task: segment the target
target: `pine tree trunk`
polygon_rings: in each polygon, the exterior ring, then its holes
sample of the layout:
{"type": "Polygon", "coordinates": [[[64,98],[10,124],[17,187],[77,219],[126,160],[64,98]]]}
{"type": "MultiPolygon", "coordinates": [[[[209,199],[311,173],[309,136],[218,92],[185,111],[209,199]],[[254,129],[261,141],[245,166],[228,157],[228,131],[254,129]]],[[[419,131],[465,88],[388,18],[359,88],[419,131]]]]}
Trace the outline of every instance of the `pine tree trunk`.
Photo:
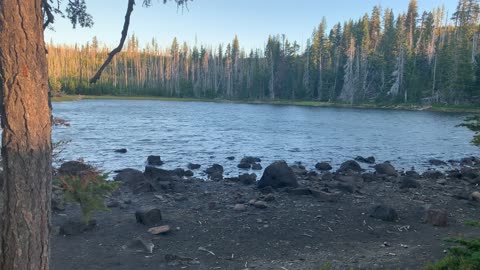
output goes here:
{"type": "Polygon", "coordinates": [[[3,130],[2,139],[3,177],[2,181],[3,197],[3,211],[0,223],[1,234],[0,245],[0,269],[31,270],[47,270],[49,266],[49,229],[52,168],[51,163],[51,113],[48,103],[48,75],[43,32],[43,14],[41,8],[41,0],[31,1],[3,0],[0,3],[0,86],[2,102],[1,113],[1,122],[3,130]]]}

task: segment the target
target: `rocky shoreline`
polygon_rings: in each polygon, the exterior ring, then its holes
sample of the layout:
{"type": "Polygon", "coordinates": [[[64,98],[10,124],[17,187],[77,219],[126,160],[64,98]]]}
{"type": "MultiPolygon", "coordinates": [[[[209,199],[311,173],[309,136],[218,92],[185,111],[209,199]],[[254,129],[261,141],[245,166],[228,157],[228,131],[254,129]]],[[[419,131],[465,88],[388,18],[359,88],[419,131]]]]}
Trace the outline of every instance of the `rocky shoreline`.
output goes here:
{"type": "MultiPolygon", "coordinates": [[[[77,206],[61,203],[61,190],[54,190],[53,221],[54,229],[52,255],[53,269],[318,269],[328,265],[333,269],[420,269],[428,263],[440,259],[448,245],[443,238],[461,235],[480,236],[480,231],[464,225],[465,221],[479,220],[480,192],[480,159],[473,156],[456,161],[429,160],[432,166],[437,168],[420,173],[413,171],[397,171],[389,162],[378,162],[372,157],[359,157],[346,161],[334,172],[329,163],[319,162],[312,168],[306,168],[301,164],[287,164],[284,160],[264,165],[257,157],[243,157],[237,166],[247,171],[237,177],[223,177],[223,166],[216,164],[208,166],[190,163],[184,168],[165,170],[161,168],[162,160],[157,156],[150,156],[144,171],[125,169],[117,171],[114,180],[122,184],[106,202],[110,212],[98,213],[90,224],[84,225],[73,222],[79,211],[77,206]],[[205,172],[207,179],[199,179],[193,176],[199,171],[205,172]],[[261,177],[252,172],[260,170],[266,166],[261,177]]],[[[78,174],[88,166],[72,160],[63,164],[58,170],[59,174],[78,174]]]]}

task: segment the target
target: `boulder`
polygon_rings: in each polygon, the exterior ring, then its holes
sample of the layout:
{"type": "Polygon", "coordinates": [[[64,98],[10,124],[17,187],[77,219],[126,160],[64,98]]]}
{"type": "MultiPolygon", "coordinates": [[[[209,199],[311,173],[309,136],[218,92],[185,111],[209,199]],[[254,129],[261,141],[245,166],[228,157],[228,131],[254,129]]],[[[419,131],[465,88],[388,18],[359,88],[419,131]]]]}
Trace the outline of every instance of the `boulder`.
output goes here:
{"type": "Polygon", "coordinates": [[[374,182],[379,180],[379,179],[377,175],[373,173],[367,172],[362,174],[362,178],[364,182],[374,182]]]}
{"type": "Polygon", "coordinates": [[[265,194],[272,194],[276,191],[270,186],[266,186],[264,187],[259,189],[260,193],[265,194]]]}
{"type": "Polygon", "coordinates": [[[460,172],[463,179],[474,179],[480,177],[480,170],[471,168],[469,167],[462,167],[460,172]]]}
{"type": "Polygon", "coordinates": [[[238,168],[243,169],[249,169],[251,168],[251,164],[247,163],[239,163],[237,166],[238,168]]]}
{"type": "Polygon", "coordinates": [[[432,179],[434,180],[445,177],[444,176],[444,174],[442,172],[434,170],[426,170],[422,175],[423,178],[428,179],[432,179]]]}
{"type": "Polygon", "coordinates": [[[147,178],[159,181],[163,181],[178,180],[179,176],[174,171],[161,169],[153,166],[147,165],[145,168],[144,174],[147,178]]]}
{"type": "Polygon", "coordinates": [[[332,170],[332,167],[329,163],[325,162],[320,162],[315,165],[315,167],[316,169],[322,171],[327,171],[332,170]]]}
{"type": "Polygon", "coordinates": [[[472,156],[473,157],[469,157],[463,158],[461,159],[460,164],[462,166],[472,166],[476,165],[480,163],[480,159],[472,156]]]}
{"type": "Polygon", "coordinates": [[[428,161],[431,165],[436,166],[447,166],[447,163],[444,161],[437,159],[431,159],[428,161]]]}
{"type": "Polygon", "coordinates": [[[234,156],[230,156],[225,158],[228,160],[232,161],[236,158],[234,156]]]}
{"type": "Polygon", "coordinates": [[[354,159],[357,161],[362,163],[373,164],[375,163],[375,158],[372,156],[366,158],[361,156],[358,156],[354,159]]]}
{"type": "Polygon", "coordinates": [[[257,175],[254,173],[250,174],[245,174],[239,175],[239,181],[245,185],[251,185],[255,183],[256,183],[256,181],[257,175]]]}
{"type": "Polygon", "coordinates": [[[116,153],[127,153],[127,149],[125,148],[120,148],[122,149],[117,149],[113,151],[116,153]]]}
{"type": "Polygon", "coordinates": [[[253,163],[251,167],[252,169],[253,170],[262,170],[262,168],[261,164],[255,163],[254,164],[253,163]]]}
{"type": "Polygon", "coordinates": [[[125,185],[134,188],[140,183],[144,182],[146,179],[144,175],[141,171],[135,169],[127,168],[122,170],[118,171],[117,175],[113,178],[115,181],[119,181],[123,183],[123,185],[125,185]]]}
{"type": "Polygon", "coordinates": [[[376,205],[371,211],[371,212],[370,216],[376,219],[379,219],[385,221],[394,221],[398,219],[398,217],[397,213],[393,208],[383,205],[376,205]]]}
{"type": "Polygon", "coordinates": [[[82,233],[93,229],[96,225],[96,220],[93,219],[89,220],[86,224],[84,221],[69,219],[60,226],[60,234],[63,235],[77,235],[82,233]]]}
{"type": "Polygon", "coordinates": [[[335,184],[334,187],[335,188],[343,192],[352,193],[354,193],[356,190],[356,188],[354,184],[347,182],[339,182],[335,184]]]}
{"type": "Polygon", "coordinates": [[[64,163],[63,163],[58,170],[59,174],[64,175],[78,176],[81,175],[86,172],[93,170],[93,167],[89,165],[79,161],[68,161],[64,163]]]}
{"type": "Polygon", "coordinates": [[[307,175],[308,171],[306,169],[303,165],[293,165],[291,166],[290,166],[294,173],[294,174],[303,176],[307,175]]]}
{"type": "Polygon", "coordinates": [[[147,165],[154,166],[160,166],[164,164],[164,162],[162,161],[160,156],[152,155],[151,155],[147,157],[147,165]]]}
{"type": "Polygon", "coordinates": [[[152,208],[148,209],[144,209],[138,210],[135,213],[136,222],[148,226],[157,225],[161,222],[162,218],[162,217],[160,209],[156,208],[152,208]]]}
{"type": "Polygon", "coordinates": [[[187,177],[193,177],[194,175],[194,174],[191,170],[187,170],[184,172],[184,176],[187,177]]]}
{"type": "Polygon", "coordinates": [[[431,224],[435,226],[443,227],[447,226],[448,220],[448,215],[446,210],[444,209],[427,209],[425,213],[424,222],[431,224]]]}
{"type": "Polygon", "coordinates": [[[217,174],[219,173],[223,175],[224,170],[223,166],[222,166],[218,164],[213,164],[213,165],[205,170],[205,174],[206,172],[209,176],[210,175],[214,173],[218,173],[217,174]]]}
{"type": "Polygon", "coordinates": [[[200,164],[189,163],[187,166],[188,169],[193,170],[199,169],[201,166],[200,164]]]}
{"type": "Polygon", "coordinates": [[[209,175],[209,179],[211,179],[213,181],[219,181],[223,180],[223,174],[221,172],[217,171],[218,172],[214,172],[210,174],[209,175]]]}
{"type": "Polygon", "coordinates": [[[418,179],[421,177],[419,173],[413,170],[412,170],[405,172],[405,175],[413,178],[418,179]]]}
{"type": "Polygon", "coordinates": [[[241,159],[240,163],[242,163],[251,164],[249,165],[259,162],[261,162],[261,159],[257,157],[250,156],[246,156],[241,159]]]}
{"type": "Polygon", "coordinates": [[[400,179],[400,189],[406,189],[415,188],[419,188],[420,186],[420,185],[417,180],[413,178],[408,176],[405,176],[400,179]]]}
{"type": "Polygon", "coordinates": [[[471,200],[476,201],[480,201],[480,192],[476,191],[474,192],[472,192],[469,197],[470,197],[471,200]]]}
{"type": "Polygon", "coordinates": [[[378,164],[374,166],[375,171],[379,174],[390,176],[398,176],[398,172],[395,169],[390,163],[386,162],[383,163],[379,164],[378,164]]]}
{"type": "Polygon", "coordinates": [[[173,170],[173,174],[174,172],[178,177],[182,177],[185,176],[185,170],[182,168],[177,168],[173,170]]]}
{"type": "Polygon", "coordinates": [[[349,160],[344,162],[343,162],[340,167],[340,168],[336,171],[341,173],[350,171],[357,172],[361,172],[362,170],[361,166],[355,161],[353,160],[349,160]]]}
{"type": "Polygon", "coordinates": [[[267,186],[271,186],[273,188],[278,188],[290,186],[293,187],[297,187],[298,185],[296,177],[292,169],[288,165],[285,161],[276,161],[269,165],[265,170],[261,178],[258,182],[258,187],[263,188],[267,186]]]}

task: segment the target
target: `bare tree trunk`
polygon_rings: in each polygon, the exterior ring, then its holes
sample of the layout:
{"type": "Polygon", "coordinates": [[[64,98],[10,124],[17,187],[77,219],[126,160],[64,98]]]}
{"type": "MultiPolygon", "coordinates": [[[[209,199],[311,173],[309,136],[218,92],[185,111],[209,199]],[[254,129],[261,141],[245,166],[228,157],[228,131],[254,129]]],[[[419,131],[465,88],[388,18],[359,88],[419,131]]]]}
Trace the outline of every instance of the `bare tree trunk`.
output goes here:
{"type": "Polygon", "coordinates": [[[43,31],[43,13],[41,7],[41,0],[32,1],[2,0],[0,6],[0,83],[2,103],[1,112],[2,140],[2,153],[4,173],[1,186],[3,190],[3,211],[0,224],[1,233],[0,246],[0,269],[31,270],[47,270],[49,266],[49,225],[52,169],[51,152],[51,113],[48,103],[48,74],[43,31]]]}

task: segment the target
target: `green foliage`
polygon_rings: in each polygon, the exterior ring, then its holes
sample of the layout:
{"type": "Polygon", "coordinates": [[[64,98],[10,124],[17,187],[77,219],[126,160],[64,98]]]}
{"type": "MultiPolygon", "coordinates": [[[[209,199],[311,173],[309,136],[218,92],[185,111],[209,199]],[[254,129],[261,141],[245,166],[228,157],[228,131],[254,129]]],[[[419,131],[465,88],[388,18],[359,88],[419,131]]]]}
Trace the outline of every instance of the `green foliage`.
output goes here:
{"type": "Polygon", "coordinates": [[[464,123],[457,126],[459,126],[466,127],[475,132],[474,138],[472,140],[472,144],[477,145],[475,146],[480,146],[480,115],[478,115],[476,116],[468,117],[466,118],[464,123]]]}
{"type": "MultiPolygon", "coordinates": [[[[425,270],[443,270],[466,269],[472,270],[476,269],[480,269],[480,238],[469,239],[459,238],[445,240],[456,245],[449,248],[449,254],[441,260],[434,264],[427,266],[425,270]]],[[[480,221],[467,221],[466,224],[476,227],[480,227],[480,221]]]]}
{"type": "Polygon", "coordinates": [[[108,174],[103,174],[95,170],[91,170],[83,173],[79,176],[62,175],[55,179],[58,185],[64,189],[64,196],[66,201],[80,205],[82,213],[82,220],[87,224],[93,213],[97,211],[105,211],[109,209],[105,207],[104,201],[104,197],[110,195],[118,186],[118,182],[108,181],[108,174]]]}

